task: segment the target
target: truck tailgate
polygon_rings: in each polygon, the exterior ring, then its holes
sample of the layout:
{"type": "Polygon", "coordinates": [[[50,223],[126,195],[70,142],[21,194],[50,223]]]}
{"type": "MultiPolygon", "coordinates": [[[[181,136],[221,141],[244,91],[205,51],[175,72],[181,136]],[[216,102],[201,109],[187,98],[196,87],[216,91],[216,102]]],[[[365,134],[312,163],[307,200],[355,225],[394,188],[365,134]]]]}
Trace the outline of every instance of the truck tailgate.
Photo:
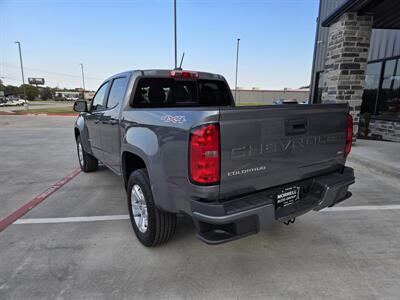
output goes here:
{"type": "Polygon", "coordinates": [[[249,107],[221,108],[220,115],[221,163],[220,198],[224,200],[236,196],[300,180],[339,169],[346,162],[344,153],[346,132],[346,117],[348,110],[347,104],[327,104],[325,105],[289,105],[249,107]]]}

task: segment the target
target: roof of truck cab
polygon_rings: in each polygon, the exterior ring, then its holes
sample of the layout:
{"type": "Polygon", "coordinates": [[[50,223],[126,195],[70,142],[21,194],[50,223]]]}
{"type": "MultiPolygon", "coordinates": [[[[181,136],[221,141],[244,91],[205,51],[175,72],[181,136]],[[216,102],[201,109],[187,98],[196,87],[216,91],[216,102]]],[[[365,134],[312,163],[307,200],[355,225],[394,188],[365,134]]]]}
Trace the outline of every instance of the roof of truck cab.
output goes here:
{"type": "MultiPolygon", "coordinates": [[[[168,69],[145,69],[141,70],[139,69],[137,70],[132,70],[119,73],[111,76],[106,79],[105,81],[118,77],[130,75],[137,73],[138,73],[142,76],[150,77],[154,76],[155,77],[170,77],[170,72],[174,70],[168,69]]],[[[225,79],[222,75],[213,73],[199,71],[189,70],[178,70],[181,71],[186,71],[193,72],[197,73],[199,77],[197,78],[202,79],[203,79],[225,80],[225,79]]]]}

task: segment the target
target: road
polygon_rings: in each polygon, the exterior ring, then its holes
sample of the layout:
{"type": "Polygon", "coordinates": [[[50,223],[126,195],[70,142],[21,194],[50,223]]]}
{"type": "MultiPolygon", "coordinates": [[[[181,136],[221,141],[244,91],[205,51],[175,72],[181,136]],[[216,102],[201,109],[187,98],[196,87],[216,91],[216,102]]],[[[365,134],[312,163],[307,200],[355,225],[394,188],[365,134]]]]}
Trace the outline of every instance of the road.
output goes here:
{"type": "MultiPolygon", "coordinates": [[[[352,163],[356,171],[357,183],[351,187],[353,197],[339,206],[340,210],[313,212],[297,219],[293,225],[276,224],[256,235],[218,246],[209,246],[196,239],[194,226],[188,218],[181,216],[178,221],[177,233],[168,244],[157,248],[144,248],[134,237],[127,215],[127,205],[121,179],[103,167],[96,172],[87,174],[81,173],[24,216],[17,224],[11,225],[0,233],[0,299],[94,299],[188,299],[233,299],[400,299],[400,232],[399,207],[400,181],[352,163]],[[98,220],[105,217],[120,216],[120,220],[98,220]]],[[[77,164],[72,127],[74,117],[0,116],[0,138],[2,142],[0,149],[0,214],[5,216],[76,168],[77,164]]]]}

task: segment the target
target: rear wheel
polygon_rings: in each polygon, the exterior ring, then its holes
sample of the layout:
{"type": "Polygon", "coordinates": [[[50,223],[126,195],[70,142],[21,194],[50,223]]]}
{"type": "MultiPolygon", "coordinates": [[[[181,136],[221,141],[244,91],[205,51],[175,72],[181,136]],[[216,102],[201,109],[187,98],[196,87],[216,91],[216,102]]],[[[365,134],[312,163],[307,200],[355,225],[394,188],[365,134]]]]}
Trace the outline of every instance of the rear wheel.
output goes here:
{"type": "Polygon", "coordinates": [[[98,166],[98,160],[93,156],[88,153],[84,150],[80,136],[78,136],[77,141],[77,150],[79,163],[82,170],[82,171],[87,172],[91,172],[97,170],[98,166]]]}
{"type": "Polygon", "coordinates": [[[157,246],[169,240],[175,232],[176,226],[176,215],[162,210],[156,207],[154,203],[147,171],[144,169],[140,169],[133,172],[129,177],[127,190],[128,206],[131,223],[134,231],[137,237],[142,244],[148,247],[157,246]]]}

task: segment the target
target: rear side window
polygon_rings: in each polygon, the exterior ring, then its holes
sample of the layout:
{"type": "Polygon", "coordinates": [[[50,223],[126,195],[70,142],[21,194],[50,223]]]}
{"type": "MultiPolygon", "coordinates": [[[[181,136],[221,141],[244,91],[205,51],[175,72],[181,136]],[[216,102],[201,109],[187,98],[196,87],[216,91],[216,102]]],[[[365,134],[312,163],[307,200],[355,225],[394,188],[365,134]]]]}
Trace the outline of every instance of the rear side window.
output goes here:
{"type": "Polygon", "coordinates": [[[118,78],[114,79],[111,87],[107,103],[107,108],[112,108],[116,106],[118,104],[122,102],[124,97],[127,83],[127,78],[125,77],[121,77],[123,78],[118,78]]]}
{"type": "Polygon", "coordinates": [[[137,106],[212,106],[230,105],[229,91],[225,83],[221,81],[209,80],[193,80],[166,78],[142,78],[139,80],[134,99],[134,105],[137,106]]]}

